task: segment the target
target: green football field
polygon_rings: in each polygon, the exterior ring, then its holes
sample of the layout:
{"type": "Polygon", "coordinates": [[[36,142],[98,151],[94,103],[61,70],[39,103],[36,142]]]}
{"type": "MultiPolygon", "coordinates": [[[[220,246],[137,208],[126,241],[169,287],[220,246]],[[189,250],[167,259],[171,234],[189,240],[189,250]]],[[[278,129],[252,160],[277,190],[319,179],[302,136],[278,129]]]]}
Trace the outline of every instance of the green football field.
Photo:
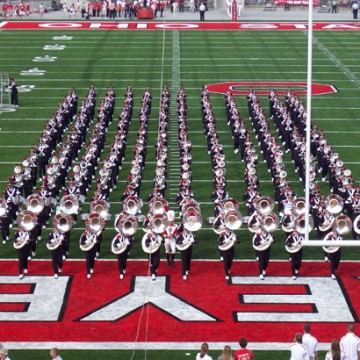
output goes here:
{"type": "MultiPolygon", "coordinates": [[[[0,40],[1,51],[0,71],[15,76],[18,86],[35,85],[28,91],[19,93],[20,108],[15,112],[0,112],[0,187],[3,191],[16,163],[20,163],[28,155],[31,146],[36,146],[43,127],[69,90],[75,88],[79,96],[79,103],[85,97],[90,84],[94,84],[99,100],[112,83],[117,94],[114,120],[106,137],[106,144],[111,144],[115,135],[118,117],[127,85],[131,85],[135,94],[133,118],[130,126],[126,156],[119,178],[118,188],[110,194],[112,217],[121,211],[120,197],[125,189],[138,127],[138,113],[144,88],[150,87],[153,98],[149,129],[147,159],[142,181],[141,196],[144,202],[152,190],[155,167],[155,149],[160,91],[165,84],[169,87],[172,97],[169,131],[168,189],[166,196],[171,208],[178,209],[175,200],[180,169],[177,138],[176,95],[181,84],[187,93],[189,138],[192,143],[192,191],[201,208],[203,226],[197,233],[199,242],[194,248],[193,257],[199,259],[218,259],[217,237],[206,218],[213,216],[214,206],[210,199],[213,190],[210,158],[201,121],[200,93],[203,85],[221,82],[244,81],[262,82],[267,81],[289,82],[307,81],[307,33],[303,31],[69,31],[27,31],[1,31],[0,40]],[[33,58],[46,55],[58,57],[54,62],[34,62],[33,58]],[[66,45],[62,51],[44,50],[44,46],[57,44],[66,45]],[[19,74],[34,68],[45,71],[41,76],[19,74]],[[53,40],[55,35],[68,35],[74,37],[69,41],[53,40]]],[[[359,149],[359,95],[360,81],[359,48],[360,33],[353,31],[315,31],[313,45],[313,82],[334,85],[339,92],[330,95],[312,96],[312,122],[325,132],[329,142],[351,172],[357,185],[360,176],[359,149]]],[[[245,190],[244,175],[245,166],[240,160],[239,154],[234,154],[230,129],[227,125],[223,94],[209,94],[217,121],[217,131],[226,155],[226,176],[228,194],[240,202],[240,212],[246,214],[242,199],[245,190]]],[[[236,246],[236,259],[254,259],[254,251],[251,244],[252,235],[244,224],[237,232],[242,242],[236,246]]],[[[111,358],[132,359],[132,352],[76,352],[64,351],[64,359],[107,357],[111,358]]],[[[271,178],[258,150],[260,159],[257,174],[261,184],[261,195],[274,196],[271,178]]],[[[285,165],[290,185],[300,197],[305,194],[289,154],[285,154],[285,165]]],[[[84,222],[79,220],[71,234],[70,258],[84,258],[77,241],[84,230],[84,222]]],[[[115,232],[112,220],[105,227],[101,258],[115,258],[109,247],[115,232]]],[[[274,233],[277,241],[272,247],[272,259],[287,259],[283,232],[280,228],[274,233]]],[[[150,359],[179,359],[194,358],[194,351],[189,357],[183,352],[150,352],[146,356],[150,359]]],[[[252,129],[248,117],[246,95],[238,95],[236,100],[248,130],[252,129]]],[[[138,230],[130,258],[146,258],[140,244],[143,232],[138,230]]],[[[38,245],[37,258],[49,258],[50,254],[45,245],[49,229],[45,229],[38,245]]],[[[305,248],[304,260],[323,260],[323,251],[319,248],[305,248]]],[[[46,351],[36,351],[26,354],[14,352],[13,358],[35,359],[48,357],[46,351]]],[[[288,353],[261,352],[255,355],[257,359],[287,359],[288,353]]],[[[1,258],[16,258],[16,253],[10,241],[5,245],[1,245],[1,258]]],[[[342,259],[359,260],[359,247],[344,248],[342,259]]],[[[316,177],[322,193],[330,194],[328,181],[323,182],[320,175],[316,177]]],[[[95,183],[93,183],[82,212],[87,212],[95,183]]],[[[267,95],[259,98],[267,114],[269,114],[267,95]]],[[[144,358],[144,352],[137,352],[135,359],[144,358]]],[[[109,154],[106,146],[101,158],[109,154]]],[[[147,214],[147,206],[145,202],[142,213],[147,214]]],[[[219,355],[213,351],[213,359],[219,355]]]]}

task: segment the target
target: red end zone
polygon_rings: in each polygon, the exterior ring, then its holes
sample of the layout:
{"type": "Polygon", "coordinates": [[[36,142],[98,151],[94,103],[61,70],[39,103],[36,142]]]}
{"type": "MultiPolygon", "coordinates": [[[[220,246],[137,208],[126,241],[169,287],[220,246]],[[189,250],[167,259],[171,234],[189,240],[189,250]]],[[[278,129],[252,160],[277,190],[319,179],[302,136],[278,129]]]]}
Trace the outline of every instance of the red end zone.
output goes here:
{"type": "Polygon", "coordinates": [[[51,262],[43,260],[31,262],[28,276],[21,280],[17,278],[17,261],[0,261],[0,268],[0,342],[132,342],[135,338],[139,342],[201,342],[205,339],[210,342],[236,343],[241,335],[253,342],[291,342],[295,332],[302,331],[304,322],[310,322],[314,333],[320,342],[328,342],[343,335],[349,322],[358,322],[360,303],[359,263],[342,261],[336,282],[330,278],[329,263],[317,262],[304,262],[297,281],[291,280],[289,262],[274,261],[270,263],[265,281],[258,279],[257,263],[253,261],[243,261],[235,262],[232,269],[233,276],[230,282],[225,281],[222,262],[218,261],[193,261],[190,275],[186,281],[182,281],[180,261],[172,269],[161,263],[156,281],[147,276],[148,261],[129,261],[125,280],[119,280],[116,261],[97,261],[95,273],[90,280],[86,278],[84,261],[67,261],[64,266],[64,273],[56,281],[51,274],[51,262]]]}
{"type": "MultiPolygon", "coordinates": [[[[113,22],[107,21],[103,22],[99,21],[85,22],[78,21],[74,22],[38,21],[26,21],[28,22],[17,21],[7,22],[0,23],[0,29],[5,30],[23,30],[27,29],[36,30],[165,30],[235,30],[239,31],[246,30],[298,30],[305,31],[309,25],[305,22],[283,22],[279,23],[275,22],[257,22],[253,23],[249,22],[143,22],[113,22]]],[[[341,22],[337,23],[313,22],[313,30],[327,30],[331,31],[338,30],[351,30],[355,31],[360,30],[360,24],[353,22],[341,22]]]]}

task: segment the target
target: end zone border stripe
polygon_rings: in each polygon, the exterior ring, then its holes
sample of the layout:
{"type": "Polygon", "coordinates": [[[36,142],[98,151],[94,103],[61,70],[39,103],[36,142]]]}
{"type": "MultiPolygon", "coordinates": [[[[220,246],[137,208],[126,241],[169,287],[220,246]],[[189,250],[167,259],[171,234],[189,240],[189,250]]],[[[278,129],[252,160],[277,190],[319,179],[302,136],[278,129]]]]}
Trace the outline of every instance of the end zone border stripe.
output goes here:
{"type": "MultiPolygon", "coordinates": [[[[6,21],[2,23],[1,28],[5,30],[104,30],[111,31],[120,30],[124,31],[135,30],[185,30],[189,31],[194,30],[241,31],[268,31],[272,30],[301,31],[307,30],[309,24],[303,21],[295,22],[281,22],[277,21],[261,22],[201,22],[194,21],[184,22],[112,22],[108,21],[90,22],[77,21],[73,22],[49,21],[6,21]]],[[[346,31],[351,30],[356,31],[360,30],[360,24],[352,22],[340,22],[336,23],[326,22],[313,22],[313,30],[337,31],[339,30],[346,31]]]]}
{"type": "MultiPolygon", "coordinates": [[[[197,351],[200,346],[200,342],[101,342],[97,343],[93,342],[63,342],[59,343],[53,342],[1,342],[10,349],[21,350],[29,349],[36,350],[50,349],[52,347],[56,346],[63,350],[170,350],[184,350],[197,351]]],[[[266,343],[249,342],[249,347],[253,350],[263,350],[285,351],[290,349],[291,342],[287,343],[280,343],[272,342],[266,343]]],[[[223,350],[225,345],[230,345],[232,349],[237,349],[240,345],[237,343],[213,342],[209,342],[210,352],[214,350],[223,350]]],[[[324,351],[329,349],[329,343],[318,343],[318,350],[323,350],[324,351]]]]}

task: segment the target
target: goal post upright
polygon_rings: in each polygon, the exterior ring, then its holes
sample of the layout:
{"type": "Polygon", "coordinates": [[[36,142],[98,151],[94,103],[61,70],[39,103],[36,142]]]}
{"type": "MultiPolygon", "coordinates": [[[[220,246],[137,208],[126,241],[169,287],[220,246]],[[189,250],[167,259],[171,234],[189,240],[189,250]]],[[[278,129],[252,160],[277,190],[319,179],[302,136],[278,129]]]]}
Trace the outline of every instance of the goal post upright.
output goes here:
{"type": "Polygon", "coordinates": [[[8,86],[9,88],[9,78],[10,80],[9,74],[4,72],[0,72],[0,107],[8,107],[11,105],[10,92],[8,86]]]}

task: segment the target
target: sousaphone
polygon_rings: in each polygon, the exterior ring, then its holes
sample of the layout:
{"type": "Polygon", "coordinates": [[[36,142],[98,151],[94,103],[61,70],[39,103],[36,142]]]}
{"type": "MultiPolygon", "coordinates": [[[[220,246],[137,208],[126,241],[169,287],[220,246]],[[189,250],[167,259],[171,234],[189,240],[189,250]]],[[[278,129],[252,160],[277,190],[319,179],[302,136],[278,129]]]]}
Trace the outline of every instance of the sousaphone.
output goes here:
{"type": "Polygon", "coordinates": [[[142,239],[141,243],[143,251],[148,254],[150,254],[154,253],[160,248],[161,244],[161,237],[156,234],[152,234],[151,231],[150,232],[146,232],[142,239]]]}

